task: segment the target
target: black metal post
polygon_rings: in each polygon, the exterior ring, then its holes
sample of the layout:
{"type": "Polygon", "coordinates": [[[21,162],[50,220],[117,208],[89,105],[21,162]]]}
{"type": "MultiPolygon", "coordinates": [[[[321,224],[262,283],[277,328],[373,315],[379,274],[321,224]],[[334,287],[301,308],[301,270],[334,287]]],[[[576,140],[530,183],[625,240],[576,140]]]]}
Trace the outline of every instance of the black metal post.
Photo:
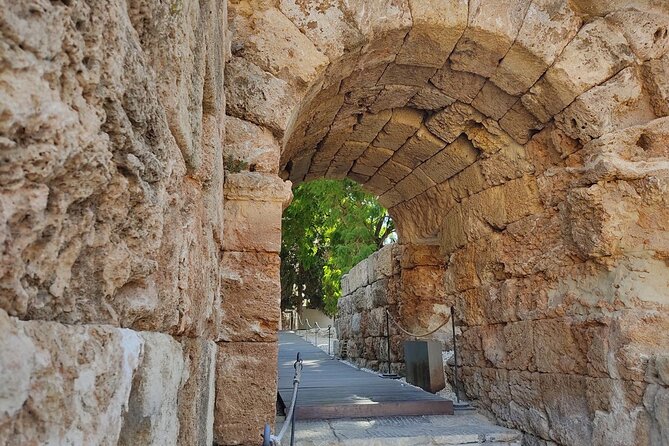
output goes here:
{"type": "Polygon", "coordinates": [[[457,348],[456,344],[455,321],[454,307],[449,308],[451,312],[452,328],[453,343],[454,353],[454,382],[456,398],[458,403],[460,403],[459,393],[458,376],[457,348]]]}
{"type": "Polygon", "coordinates": [[[386,309],[386,329],[387,347],[387,351],[388,371],[388,375],[391,375],[391,347],[390,342],[389,321],[389,313],[387,307],[386,309]]]}
{"type": "Polygon", "coordinates": [[[331,330],[332,326],[330,325],[328,325],[328,354],[330,357],[331,353],[331,330]]]}

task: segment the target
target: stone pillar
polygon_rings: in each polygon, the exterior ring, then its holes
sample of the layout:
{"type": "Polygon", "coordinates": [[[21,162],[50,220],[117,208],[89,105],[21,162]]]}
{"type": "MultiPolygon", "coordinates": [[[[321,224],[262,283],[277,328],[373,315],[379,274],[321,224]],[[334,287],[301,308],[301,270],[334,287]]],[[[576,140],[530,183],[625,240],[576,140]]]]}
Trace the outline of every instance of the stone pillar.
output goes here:
{"type": "Polygon", "coordinates": [[[280,263],[281,217],[284,206],[291,199],[290,182],[284,182],[274,173],[249,172],[230,173],[226,178],[224,220],[224,252],[222,262],[222,288],[221,323],[217,335],[218,345],[214,439],[218,445],[260,444],[263,426],[267,423],[274,424],[277,386],[277,334],[280,318],[280,263]]]}

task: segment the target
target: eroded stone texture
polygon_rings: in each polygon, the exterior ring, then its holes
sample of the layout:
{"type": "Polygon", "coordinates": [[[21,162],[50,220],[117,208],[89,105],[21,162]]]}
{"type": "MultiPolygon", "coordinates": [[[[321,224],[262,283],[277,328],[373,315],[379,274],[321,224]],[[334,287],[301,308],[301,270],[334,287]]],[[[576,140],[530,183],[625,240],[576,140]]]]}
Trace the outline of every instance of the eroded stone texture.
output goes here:
{"type": "Polygon", "coordinates": [[[118,329],[106,326],[67,326],[52,322],[21,322],[0,309],[0,441],[6,445],[45,444],[88,444],[117,445],[133,384],[133,375],[141,362],[144,339],[140,334],[126,329],[118,329]]]}
{"type": "Polygon", "coordinates": [[[276,368],[278,347],[276,343],[250,342],[220,342],[218,346],[218,352],[216,372],[216,394],[214,436],[215,444],[228,445],[252,445],[262,441],[262,432],[266,423],[274,425],[277,384],[276,368]]]}
{"type": "Polygon", "coordinates": [[[141,362],[133,379],[132,389],[128,403],[127,410],[123,417],[123,423],[118,444],[123,445],[145,444],[150,445],[176,445],[179,436],[178,403],[178,394],[184,382],[184,360],[182,346],[170,336],[157,333],[140,333],[144,342],[141,362]]]}
{"type": "Polygon", "coordinates": [[[180,340],[184,355],[184,383],[178,394],[179,435],[177,444],[182,445],[207,446],[213,444],[213,435],[217,346],[213,341],[202,339],[193,339],[185,338],[180,340]]]}
{"type": "Polygon", "coordinates": [[[2,56],[8,67],[3,72],[3,144],[5,148],[2,171],[3,231],[2,307],[16,316],[72,322],[104,323],[165,331],[203,330],[217,284],[216,280],[193,280],[194,270],[204,269],[196,259],[216,261],[218,248],[214,234],[220,234],[220,201],[210,199],[220,194],[222,183],[221,143],[222,129],[222,52],[220,21],[225,19],[225,7],[216,2],[184,2],[183,7],[170,12],[167,4],[144,9],[139,2],[116,1],[99,3],[45,4],[35,8],[26,3],[16,3],[3,10],[2,40],[7,49],[2,56]],[[177,54],[161,77],[165,47],[177,54]],[[176,91],[173,86],[183,77],[193,77],[193,83],[176,91]],[[171,37],[156,35],[166,28],[175,29],[171,37]],[[191,312],[193,301],[203,312],[191,312]]]}
{"type": "Polygon", "coordinates": [[[225,3],[208,0],[155,3],[141,0],[116,0],[109,2],[10,2],[0,13],[4,69],[0,75],[0,142],[3,152],[0,170],[0,307],[14,317],[52,322],[10,322],[10,343],[37,349],[94,352],[94,363],[106,371],[100,388],[113,398],[89,397],[77,372],[89,370],[61,351],[47,362],[11,361],[12,368],[46,367],[29,382],[11,374],[8,388],[21,390],[6,398],[15,414],[8,421],[31,441],[55,434],[76,443],[115,443],[130,379],[114,381],[117,335],[131,333],[99,323],[157,332],[140,336],[150,345],[136,375],[138,382],[124,432],[141,432],[151,442],[211,443],[211,341],[219,342],[216,388],[215,441],[222,444],[258,444],[263,423],[273,421],[276,387],[274,365],[281,213],[290,196],[288,179],[296,183],[322,177],[353,178],[391,207],[403,253],[381,254],[346,277],[339,324],[350,339],[349,353],[364,365],[401,370],[403,335],[391,332],[391,358],[384,356],[384,305],[402,323],[416,330],[433,328],[454,304],[461,345],[465,391],[503,424],[525,431],[528,444],[653,445],[667,443],[667,272],[669,216],[667,152],[667,3],[661,0],[414,1],[410,0],[360,0],[343,2],[231,1],[229,28],[225,3]],[[42,429],[30,407],[32,395],[57,406],[55,422],[42,429]],[[179,394],[198,404],[184,406],[179,427],[175,417],[179,394]],[[103,333],[111,340],[103,346],[81,350],[103,333]],[[159,381],[167,386],[160,398],[148,390],[159,381]],[[51,398],[54,381],[68,391],[51,398]],[[196,416],[204,423],[183,425],[196,416]]]}

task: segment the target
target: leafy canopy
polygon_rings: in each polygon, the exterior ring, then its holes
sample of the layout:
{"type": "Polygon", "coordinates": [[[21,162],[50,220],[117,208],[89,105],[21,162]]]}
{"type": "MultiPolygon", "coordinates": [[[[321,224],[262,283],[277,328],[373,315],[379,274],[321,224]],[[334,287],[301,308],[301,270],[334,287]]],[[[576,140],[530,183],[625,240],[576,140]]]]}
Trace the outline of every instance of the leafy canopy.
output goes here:
{"type": "Polygon", "coordinates": [[[292,204],[284,211],[282,227],[281,277],[282,289],[282,308],[296,308],[305,301],[310,308],[319,308],[330,314],[334,314],[338,298],[341,294],[340,281],[343,274],[395,237],[394,225],[387,212],[374,197],[363,191],[360,185],[348,179],[340,180],[318,180],[301,184],[295,189],[292,204]]]}

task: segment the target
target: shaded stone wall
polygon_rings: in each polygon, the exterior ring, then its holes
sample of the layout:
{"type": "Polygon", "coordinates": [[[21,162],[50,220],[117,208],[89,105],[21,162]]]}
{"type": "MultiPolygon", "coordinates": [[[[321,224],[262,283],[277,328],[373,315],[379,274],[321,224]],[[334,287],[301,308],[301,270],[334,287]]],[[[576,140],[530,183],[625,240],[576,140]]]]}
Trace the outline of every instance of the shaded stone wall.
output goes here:
{"type": "Polygon", "coordinates": [[[401,244],[440,246],[443,305],[455,304],[462,333],[464,383],[468,394],[502,423],[525,431],[528,444],[609,445],[666,444],[667,432],[662,406],[667,390],[660,365],[669,352],[667,274],[668,133],[669,4],[660,1],[510,0],[490,2],[453,0],[417,1],[366,0],[324,5],[316,2],[233,2],[230,9],[233,55],[227,67],[229,114],[267,129],[281,139],[280,175],[296,183],[317,178],[351,178],[376,195],[395,219],[401,244]]]}
{"type": "Polygon", "coordinates": [[[56,442],[174,444],[257,444],[261,425],[274,419],[276,336],[279,317],[278,258],[281,210],[290,196],[290,181],[350,177],[378,196],[397,224],[401,243],[417,250],[400,258],[396,311],[409,330],[428,328],[445,308],[454,303],[462,333],[464,383],[470,396],[504,424],[526,431],[528,444],[656,445],[669,442],[667,407],[669,208],[669,54],[669,4],[663,1],[507,0],[492,2],[457,0],[355,0],[336,3],[250,0],[218,1],[71,0],[58,2],[9,2],[0,12],[1,59],[0,182],[0,441],[15,444],[56,442]]]}
{"type": "MultiPolygon", "coordinates": [[[[241,346],[228,343],[237,329],[234,315],[222,296],[239,291],[230,284],[229,266],[254,261],[253,254],[233,253],[234,224],[225,223],[224,214],[234,203],[225,199],[223,146],[225,109],[224,70],[227,47],[227,4],[212,0],[153,2],[136,0],[9,3],[0,11],[1,80],[0,85],[0,241],[0,444],[43,444],[212,445],[215,393],[218,398],[217,418],[240,422],[244,414],[228,412],[224,402],[235,394],[233,383],[244,368],[237,358],[251,356],[241,346]]],[[[216,442],[235,445],[246,441],[238,431],[218,429],[216,442]]],[[[248,396],[272,394],[273,375],[264,389],[244,383],[248,396]]],[[[273,422],[273,412],[262,407],[263,420],[244,421],[259,433],[264,422],[273,422]]]]}
{"type": "MultiPolygon", "coordinates": [[[[389,321],[391,372],[405,375],[403,342],[413,338],[399,330],[393,319],[410,333],[423,334],[432,331],[450,318],[450,308],[444,290],[444,263],[437,247],[426,245],[419,246],[392,244],[384,247],[355,266],[342,279],[342,296],[338,302],[337,328],[340,340],[346,341],[348,359],[360,366],[388,373],[388,353],[386,319],[386,309],[392,317],[389,321]]],[[[452,343],[451,328],[450,323],[426,338],[441,341],[446,349],[450,349],[452,343]]]]}
{"type": "MultiPolygon", "coordinates": [[[[388,356],[386,340],[386,309],[397,318],[397,294],[399,282],[399,245],[391,244],[384,247],[356,265],[341,279],[342,293],[337,305],[337,315],[335,323],[340,343],[346,342],[347,359],[360,366],[388,373],[388,356]]],[[[391,353],[391,370],[396,373],[400,373],[403,366],[403,353],[400,336],[394,325],[390,329],[391,353]]]]}

